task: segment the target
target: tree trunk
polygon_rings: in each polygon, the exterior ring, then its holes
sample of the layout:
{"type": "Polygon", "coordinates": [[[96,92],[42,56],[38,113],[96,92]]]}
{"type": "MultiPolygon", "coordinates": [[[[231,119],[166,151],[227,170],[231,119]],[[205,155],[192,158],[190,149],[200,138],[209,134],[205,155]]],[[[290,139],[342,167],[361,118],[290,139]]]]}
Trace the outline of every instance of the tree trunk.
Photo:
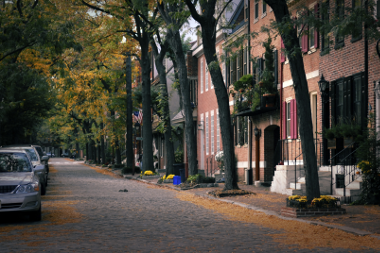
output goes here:
{"type": "Polygon", "coordinates": [[[189,84],[187,76],[187,70],[185,56],[182,47],[182,42],[179,33],[168,29],[169,37],[171,32],[173,34],[170,43],[174,51],[176,56],[176,60],[178,68],[178,73],[182,98],[183,109],[185,113],[185,134],[188,163],[189,175],[194,175],[198,173],[197,158],[197,152],[195,131],[195,125],[193,119],[193,110],[190,99],[190,91],[189,84]]]}
{"type": "MultiPolygon", "coordinates": [[[[306,186],[307,198],[309,202],[313,199],[320,197],[320,193],[318,171],[314,145],[310,145],[310,143],[314,143],[313,136],[310,102],[308,87],[303,61],[302,55],[300,50],[293,52],[295,48],[300,48],[296,29],[290,29],[287,35],[280,31],[281,36],[284,42],[286,51],[288,55],[290,68],[293,81],[293,85],[295,93],[297,105],[297,114],[299,121],[303,123],[299,125],[299,129],[303,154],[303,159],[306,175],[306,186]]],[[[276,22],[280,23],[285,21],[284,18],[289,18],[290,16],[288,8],[285,0],[266,0],[266,3],[272,8],[276,18],[276,22]]]]}
{"type": "Polygon", "coordinates": [[[149,35],[144,29],[143,35],[139,42],[140,42],[141,54],[141,62],[140,62],[142,70],[142,95],[143,117],[143,123],[142,127],[143,135],[143,171],[149,170],[154,171],[153,162],[153,155],[152,140],[153,142],[152,133],[151,110],[151,97],[150,66],[150,59],[148,51],[149,49],[149,35]]]}
{"type": "Polygon", "coordinates": [[[126,145],[126,154],[127,160],[126,167],[132,168],[133,166],[133,134],[132,109],[133,111],[132,104],[132,82],[131,59],[129,55],[128,54],[125,63],[126,61],[126,81],[127,103],[127,120],[126,124],[127,124],[126,145]]]}
{"type": "Polygon", "coordinates": [[[117,136],[115,141],[116,157],[116,164],[121,164],[121,152],[119,144],[119,139],[117,136]]]}
{"type": "MultiPolygon", "coordinates": [[[[232,128],[228,93],[224,83],[222,74],[220,68],[209,68],[210,74],[214,87],[219,109],[220,122],[224,122],[224,124],[220,124],[226,170],[226,181],[224,190],[238,189],[234,147],[233,135],[233,128],[232,128]]],[[[215,47],[216,43],[216,39],[215,24],[214,26],[210,20],[202,25],[202,36],[205,56],[207,64],[208,65],[214,62],[218,62],[217,55],[215,47]],[[210,36],[211,33],[215,36],[210,36]]]]}
{"type": "Polygon", "coordinates": [[[159,74],[160,83],[161,87],[160,91],[163,97],[167,99],[167,103],[164,103],[163,107],[162,118],[166,127],[165,126],[165,131],[164,135],[165,139],[166,155],[166,175],[174,174],[174,170],[173,166],[174,162],[174,149],[172,135],[172,131],[170,115],[169,102],[169,97],[167,89],[167,85],[166,72],[163,62],[167,51],[167,44],[161,42],[161,50],[158,55],[158,50],[156,46],[154,41],[151,42],[153,49],[154,47],[153,51],[155,59],[156,68],[159,74]]]}

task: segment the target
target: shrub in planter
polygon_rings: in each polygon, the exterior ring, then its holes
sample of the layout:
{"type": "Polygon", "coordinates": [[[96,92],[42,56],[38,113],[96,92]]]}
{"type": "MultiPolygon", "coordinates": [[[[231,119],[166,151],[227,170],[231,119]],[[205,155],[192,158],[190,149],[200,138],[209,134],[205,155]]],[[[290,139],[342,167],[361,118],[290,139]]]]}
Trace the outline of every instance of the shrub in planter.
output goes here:
{"type": "Polygon", "coordinates": [[[114,169],[119,169],[124,167],[124,165],[122,164],[115,164],[111,167],[114,169]]]}

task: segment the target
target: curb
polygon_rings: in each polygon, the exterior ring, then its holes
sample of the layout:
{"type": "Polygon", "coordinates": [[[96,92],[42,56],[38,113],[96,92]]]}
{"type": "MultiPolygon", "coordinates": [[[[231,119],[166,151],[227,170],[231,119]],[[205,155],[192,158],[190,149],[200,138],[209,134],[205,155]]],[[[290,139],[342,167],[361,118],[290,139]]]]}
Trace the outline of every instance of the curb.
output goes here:
{"type": "MultiPolygon", "coordinates": [[[[380,239],[380,237],[373,233],[345,226],[334,225],[322,222],[314,221],[310,221],[301,219],[286,217],[281,215],[276,212],[263,209],[262,208],[247,204],[233,201],[225,199],[216,198],[212,196],[207,195],[198,193],[189,193],[195,196],[200,197],[206,198],[223,202],[232,204],[237,205],[241,207],[261,212],[267,215],[272,215],[284,220],[289,220],[303,222],[311,225],[322,226],[334,229],[338,229],[343,231],[360,236],[370,236],[376,239],[380,239]]],[[[124,175],[124,178],[139,181],[150,184],[158,186],[165,187],[179,191],[185,191],[168,185],[163,185],[155,183],[142,179],[135,178],[124,175]]]]}

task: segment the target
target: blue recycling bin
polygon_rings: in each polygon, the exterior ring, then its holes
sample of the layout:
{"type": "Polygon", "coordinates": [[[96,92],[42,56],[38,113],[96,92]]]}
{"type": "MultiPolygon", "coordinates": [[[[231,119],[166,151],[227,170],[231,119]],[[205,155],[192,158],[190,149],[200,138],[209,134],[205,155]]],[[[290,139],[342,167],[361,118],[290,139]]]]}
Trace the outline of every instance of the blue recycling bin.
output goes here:
{"type": "Polygon", "coordinates": [[[180,178],[181,180],[180,176],[174,176],[173,179],[173,185],[177,185],[181,184],[180,178]]]}
{"type": "Polygon", "coordinates": [[[184,183],[186,181],[185,170],[184,168],[180,168],[179,170],[180,174],[181,182],[184,183]]]}

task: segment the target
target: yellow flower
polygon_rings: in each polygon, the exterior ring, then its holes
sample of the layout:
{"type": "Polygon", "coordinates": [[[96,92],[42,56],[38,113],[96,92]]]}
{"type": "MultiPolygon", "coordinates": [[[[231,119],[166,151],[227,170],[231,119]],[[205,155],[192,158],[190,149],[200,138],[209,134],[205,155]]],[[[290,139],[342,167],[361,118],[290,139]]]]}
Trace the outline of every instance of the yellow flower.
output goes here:
{"type": "Polygon", "coordinates": [[[172,178],[176,175],[173,174],[171,174],[167,176],[166,179],[174,179],[172,178]]]}

